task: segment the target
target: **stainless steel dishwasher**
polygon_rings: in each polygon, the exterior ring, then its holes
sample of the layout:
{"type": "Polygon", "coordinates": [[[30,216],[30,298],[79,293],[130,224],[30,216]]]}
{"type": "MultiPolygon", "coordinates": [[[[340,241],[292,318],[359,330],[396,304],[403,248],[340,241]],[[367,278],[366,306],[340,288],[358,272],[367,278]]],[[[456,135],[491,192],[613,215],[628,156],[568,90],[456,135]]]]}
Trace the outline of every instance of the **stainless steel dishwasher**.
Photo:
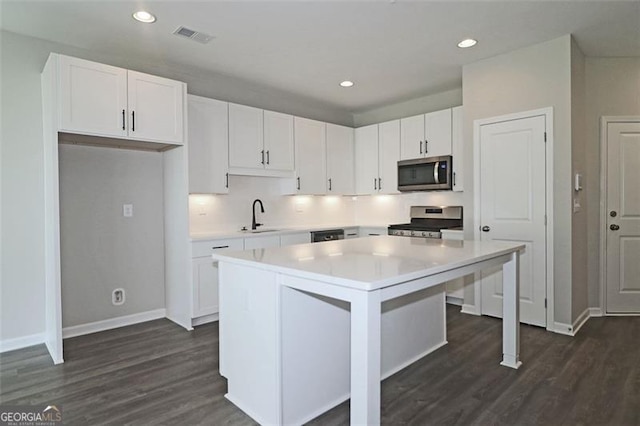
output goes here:
{"type": "Polygon", "coordinates": [[[330,230],[315,231],[311,232],[311,242],[314,243],[318,242],[339,240],[344,239],[344,229],[332,229],[330,230]]]}

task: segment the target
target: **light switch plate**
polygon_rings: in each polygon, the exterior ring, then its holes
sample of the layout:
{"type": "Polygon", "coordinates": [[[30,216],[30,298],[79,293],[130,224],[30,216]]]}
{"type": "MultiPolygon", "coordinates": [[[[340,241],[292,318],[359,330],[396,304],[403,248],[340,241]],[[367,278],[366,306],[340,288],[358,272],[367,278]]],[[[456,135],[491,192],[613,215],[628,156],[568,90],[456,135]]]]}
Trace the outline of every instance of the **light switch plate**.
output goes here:
{"type": "Polygon", "coordinates": [[[133,205],[131,204],[124,204],[123,207],[123,216],[126,217],[133,217],[133,205]]]}

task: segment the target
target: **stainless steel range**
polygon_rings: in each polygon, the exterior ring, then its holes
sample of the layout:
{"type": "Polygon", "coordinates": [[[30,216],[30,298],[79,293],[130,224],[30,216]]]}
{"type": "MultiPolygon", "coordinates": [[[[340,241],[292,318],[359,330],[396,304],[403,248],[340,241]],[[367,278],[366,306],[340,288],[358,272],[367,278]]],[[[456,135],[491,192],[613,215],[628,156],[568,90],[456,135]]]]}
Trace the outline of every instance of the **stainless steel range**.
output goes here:
{"type": "Polygon", "coordinates": [[[388,235],[429,238],[441,238],[441,229],[462,229],[463,223],[463,206],[412,206],[410,213],[411,220],[410,223],[390,225],[388,228],[388,235]]]}

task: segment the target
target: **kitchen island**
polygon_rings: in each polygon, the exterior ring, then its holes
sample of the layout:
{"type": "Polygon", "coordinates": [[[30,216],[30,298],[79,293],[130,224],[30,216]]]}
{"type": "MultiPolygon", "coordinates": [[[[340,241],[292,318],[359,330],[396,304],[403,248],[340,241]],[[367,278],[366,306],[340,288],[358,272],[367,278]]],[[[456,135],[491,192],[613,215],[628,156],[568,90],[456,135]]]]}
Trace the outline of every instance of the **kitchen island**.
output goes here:
{"type": "Polygon", "coordinates": [[[524,245],[504,242],[455,241],[378,236],[358,239],[235,252],[219,252],[214,255],[220,266],[220,373],[229,380],[227,398],[261,424],[302,424],[351,397],[351,424],[380,424],[380,381],[447,343],[443,283],[486,268],[503,265],[504,294],[503,331],[503,366],[519,368],[518,257],[524,245]]]}

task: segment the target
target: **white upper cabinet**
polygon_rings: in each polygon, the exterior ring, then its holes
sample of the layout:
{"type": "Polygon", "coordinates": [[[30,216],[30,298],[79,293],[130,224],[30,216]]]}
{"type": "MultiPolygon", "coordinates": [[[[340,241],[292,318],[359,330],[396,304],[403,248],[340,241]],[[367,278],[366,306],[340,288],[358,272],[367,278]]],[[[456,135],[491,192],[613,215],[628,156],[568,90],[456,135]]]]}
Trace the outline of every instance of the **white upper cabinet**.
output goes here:
{"type": "Polygon", "coordinates": [[[115,67],[61,55],[59,59],[60,73],[60,97],[61,103],[60,130],[64,132],[76,133],[123,138],[127,136],[127,70],[115,67]]]}
{"type": "Polygon", "coordinates": [[[395,120],[384,123],[362,127],[355,130],[356,140],[356,187],[358,195],[375,194],[392,194],[397,193],[397,162],[400,156],[400,120],[395,120]]]}
{"type": "Polygon", "coordinates": [[[291,176],[294,169],[294,147],[293,116],[237,104],[229,104],[229,165],[232,173],[252,175],[277,176],[284,172],[291,176]]]}
{"type": "Polygon", "coordinates": [[[229,103],[229,167],[263,169],[265,160],[263,132],[263,110],[252,107],[229,103]]]}
{"type": "Polygon", "coordinates": [[[379,178],[378,185],[378,192],[384,194],[395,194],[400,192],[397,189],[397,163],[400,158],[400,120],[395,120],[379,124],[378,161],[379,178]]]}
{"type": "Polygon", "coordinates": [[[356,190],[357,195],[364,195],[377,193],[378,189],[379,165],[378,138],[379,139],[378,124],[355,128],[355,150],[356,190]]]}
{"type": "Polygon", "coordinates": [[[462,134],[463,118],[463,106],[452,108],[452,144],[453,166],[452,181],[453,179],[453,191],[463,191],[463,171],[464,163],[463,140],[462,134]]]}
{"type": "Polygon", "coordinates": [[[186,87],[185,83],[71,57],[59,55],[60,91],[61,112],[59,127],[59,131],[97,136],[176,144],[182,144],[184,139],[184,110],[186,87]]]}
{"type": "Polygon", "coordinates": [[[294,117],[296,165],[296,193],[301,194],[326,194],[326,123],[298,117],[294,117]]]}
{"type": "Polygon", "coordinates": [[[340,195],[347,195],[355,193],[354,170],[354,129],[352,128],[328,123],[326,126],[326,146],[327,168],[327,194],[340,195]]]}
{"type": "Polygon", "coordinates": [[[401,119],[401,145],[400,152],[402,160],[424,157],[424,129],[425,125],[424,118],[424,114],[401,119]]]}
{"type": "Polygon", "coordinates": [[[286,114],[264,110],[264,152],[265,158],[264,163],[264,167],[271,170],[294,171],[294,133],[293,116],[286,114]]]}
{"type": "Polygon", "coordinates": [[[451,155],[452,145],[451,147],[452,135],[452,112],[450,108],[443,110],[425,114],[425,127],[424,132],[425,150],[425,156],[430,157],[447,155],[451,155]]]}
{"type": "Polygon", "coordinates": [[[151,140],[167,142],[172,142],[178,144],[183,142],[183,83],[160,77],[128,70],[128,100],[130,116],[129,131],[129,138],[139,140],[151,140]]]}
{"type": "Polygon", "coordinates": [[[188,95],[188,148],[189,189],[189,193],[228,193],[228,103],[220,101],[191,95],[188,95]]]}
{"type": "Polygon", "coordinates": [[[400,155],[402,160],[425,157],[430,157],[446,155],[451,155],[452,129],[452,113],[451,108],[443,110],[401,119],[401,146],[400,155]]]}

